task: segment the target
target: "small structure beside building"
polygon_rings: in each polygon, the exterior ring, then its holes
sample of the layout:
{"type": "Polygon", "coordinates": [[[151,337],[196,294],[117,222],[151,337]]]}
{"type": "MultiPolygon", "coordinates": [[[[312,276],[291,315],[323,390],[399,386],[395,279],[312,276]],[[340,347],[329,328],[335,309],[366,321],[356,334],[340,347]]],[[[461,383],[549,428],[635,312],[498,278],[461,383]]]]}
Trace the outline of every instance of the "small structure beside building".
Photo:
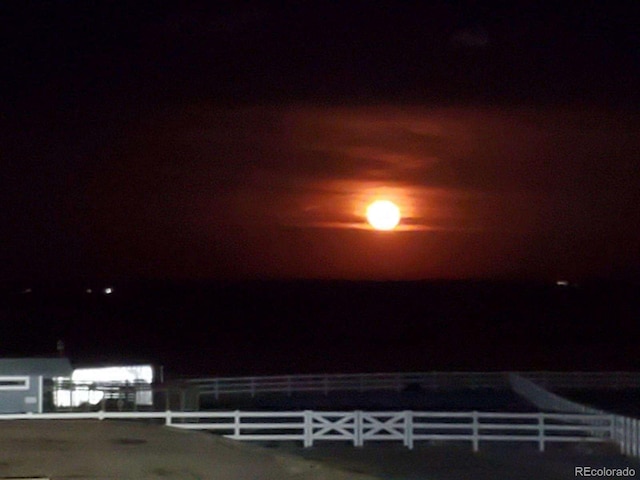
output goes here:
{"type": "Polygon", "coordinates": [[[66,358],[0,358],[0,413],[43,413],[43,407],[46,385],[51,385],[55,378],[71,376],[73,370],[70,361],[66,358]]]}
{"type": "Polygon", "coordinates": [[[138,364],[134,365],[107,365],[75,368],[71,374],[65,378],[57,378],[54,385],[53,394],[53,404],[55,409],[77,408],[82,406],[91,409],[99,405],[103,408],[107,407],[106,403],[113,401],[117,409],[134,409],[153,406],[153,396],[152,385],[155,379],[155,367],[150,364],[138,364]]]}

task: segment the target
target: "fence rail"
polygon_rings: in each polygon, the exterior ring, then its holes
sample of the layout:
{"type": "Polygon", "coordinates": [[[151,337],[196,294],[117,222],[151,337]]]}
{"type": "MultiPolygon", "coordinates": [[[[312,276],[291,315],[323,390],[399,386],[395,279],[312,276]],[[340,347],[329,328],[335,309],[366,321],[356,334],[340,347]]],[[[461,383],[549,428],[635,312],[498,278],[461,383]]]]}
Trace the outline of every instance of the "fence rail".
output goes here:
{"type": "Polygon", "coordinates": [[[509,388],[503,372],[478,373],[470,372],[430,372],[428,373],[385,373],[363,374],[307,375],[293,375],[258,377],[201,378],[185,380],[186,385],[197,387],[201,395],[212,394],[217,400],[221,395],[236,394],[247,394],[254,396],[259,393],[276,393],[317,392],[326,394],[337,391],[361,391],[386,390],[399,391],[409,388],[440,389],[455,388],[509,388]]]}
{"type": "MultiPolygon", "coordinates": [[[[562,412],[582,412],[586,418],[598,418],[609,415],[611,416],[611,431],[607,437],[619,445],[621,453],[625,455],[640,458],[640,420],[622,415],[614,415],[602,410],[570,400],[547,390],[537,383],[546,383],[538,377],[538,382],[531,381],[537,377],[530,375],[528,380],[519,375],[512,373],[510,377],[510,382],[514,390],[540,408],[562,412]]],[[[618,385],[629,384],[630,375],[619,380],[618,385]]],[[[603,435],[604,431],[593,431],[597,435],[603,435]]]]}
{"type": "Polygon", "coordinates": [[[640,389],[640,372],[433,372],[403,373],[394,373],[313,375],[292,375],[253,377],[221,377],[193,378],[180,382],[186,386],[196,387],[201,395],[213,395],[217,400],[221,395],[238,394],[248,394],[252,396],[261,393],[274,393],[319,392],[327,394],[333,391],[345,391],[400,390],[416,387],[428,389],[481,388],[509,389],[509,373],[515,373],[532,381],[541,386],[555,390],[572,389],[640,389]]]}
{"type": "Polygon", "coordinates": [[[527,378],[540,386],[553,390],[578,390],[583,389],[587,390],[596,389],[640,389],[640,372],[619,371],[605,372],[551,372],[547,371],[537,372],[512,372],[527,378]]]}
{"type": "MultiPolygon", "coordinates": [[[[397,412],[342,411],[306,411],[281,412],[248,412],[242,411],[220,412],[92,412],[25,414],[0,414],[0,420],[141,419],[151,419],[162,420],[168,427],[215,431],[231,439],[245,441],[301,441],[306,448],[320,441],[345,441],[357,446],[373,441],[400,441],[408,448],[413,449],[415,443],[421,441],[466,441],[471,443],[474,451],[478,451],[480,442],[499,441],[534,442],[542,452],[547,444],[553,442],[596,442],[611,441],[626,434],[620,423],[611,415],[595,415],[536,413],[438,412],[401,411],[397,412]]],[[[640,445],[636,443],[628,443],[637,451],[640,445]]]]}
{"type": "Polygon", "coordinates": [[[552,411],[568,413],[606,414],[607,412],[572,401],[547,390],[534,381],[512,372],[509,376],[509,381],[512,388],[516,393],[525,398],[531,403],[540,409],[546,411],[552,411]]]}
{"type": "Polygon", "coordinates": [[[620,450],[623,455],[631,456],[636,458],[640,458],[640,420],[633,418],[621,416],[615,416],[612,436],[614,441],[620,446],[620,450]]]}

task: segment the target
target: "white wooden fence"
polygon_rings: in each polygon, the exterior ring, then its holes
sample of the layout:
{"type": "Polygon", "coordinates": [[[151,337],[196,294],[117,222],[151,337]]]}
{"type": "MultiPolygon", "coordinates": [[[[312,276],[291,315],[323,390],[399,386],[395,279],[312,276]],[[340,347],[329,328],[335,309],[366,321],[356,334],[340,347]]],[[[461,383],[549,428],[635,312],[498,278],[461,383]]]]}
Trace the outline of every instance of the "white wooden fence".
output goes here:
{"type": "Polygon", "coordinates": [[[620,450],[623,455],[631,456],[636,458],[640,458],[640,420],[623,416],[614,416],[613,440],[620,446],[620,450]]]}
{"type": "Polygon", "coordinates": [[[512,372],[527,378],[542,387],[554,390],[599,390],[640,389],[640,372],[621,371],[601,372],[561,372],[539,371],[531,371],[529,372],[512,372]]]}
{"type": "Polygon", "coordinates": [[[567,413],[597,414],[607,414],[608,412],[575,402],[547,390],[529,379],[515,373],[509,373],[509,382],[513,391],[525,398],[532,404],[544,411],[551,411],[567,413]]]}
{"type": "Polygon", "coordinates": [[[503,372],[430,372],[428,373],[389,373],[355,374],[297,375],[242,377],[198,378],[185,380],[186,385],[197,386],[200,394],[213,394],[217,400],[222,394],[249,394],[253,396],[259,393],[282,393],[291,394],[297,392],[318,392],[326,394],[337,391],[356,391],[389,390],[400,391],[406,388],[419,387],[428,389],[453,388],[504,388],[508,385],[503,372]]]}
{"type": "MultiPolygon", "coordinates": [[[[528,379],[516,374],[510,374],[510,382],[514,390],[539,408],[561,412],[569,412],[587,414],[591,418],[596,418],[603,415],[611,415],[613,424],[610,438],[619,445],[621,453],[625,455],[640,458],[640,420],[622,415],[614,415],[600,409],[569,400],[544,388],[528,379]]],[[[621,379],[620,384],[624,383],[625,379],[621,379]]]]}
{"type": "MultiPolygon", "coordinates": [[[[213,395],[217,400],[221,395],[236,394],[248,394],[252,396],[261,393],[285,393],[290,395],[296,392],[317,392],[328,394],[333,391],[358,391],[391,390],[400,391],[407,388],[418,387],[425,389],[479,388],[509,389],[509,372],[436,372],[404,373],[391,373],[316,375],[294,375],[243,377],[217,377],[195,378],[182,381],[182,385],[196,387],[201,395],[213,395]]],[[[514,372],[544,387],[556,389],[605,389],[640,388],[640,372],[514,372]]]]}
{"type": "MultiPolygon", "coordinates": [[[[161,419],[168,427],[215,431],[230,439],[246,441],[301,441],[306,448],[319,441],[347,441],[358,447],[373,441],[398,441],[410,449],[419,441],[470,441],[474,451],[478,451],[480,442],[499,441],[536,443],[542,452],[546,444],[554,442],[598,442],[609,441],[628,435],[629,430],[611,415],[590,415],[547,413],[433,412],[403,411],[374,412],[356,411],[334,411],[246,412],[242,411],[220,412],[100,412],[22,414],[0,414],[0,420],[135,419],[161,419]]],[[[627,438],[625,445],[637,452],[640,444],[638,440],[638,426],[637,420],[634,427],[635,439],[627,438]]]]}

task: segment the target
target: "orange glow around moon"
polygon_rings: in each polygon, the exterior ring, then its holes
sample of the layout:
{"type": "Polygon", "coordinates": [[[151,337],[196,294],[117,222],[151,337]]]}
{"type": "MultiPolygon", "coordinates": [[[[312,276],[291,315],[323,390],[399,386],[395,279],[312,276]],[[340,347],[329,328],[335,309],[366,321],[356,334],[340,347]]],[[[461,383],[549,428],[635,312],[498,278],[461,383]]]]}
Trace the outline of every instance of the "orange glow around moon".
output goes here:
{"type": "Polygon", "coordinates": [[[386,200],[379,200],[370,204],[367,208],[366,213],[366,217],[369,223],[374,229],[384,231],[389,231],[394,229],[400,221],[401,217],[400,211],[397,205],[390,201],[386,200]]]}

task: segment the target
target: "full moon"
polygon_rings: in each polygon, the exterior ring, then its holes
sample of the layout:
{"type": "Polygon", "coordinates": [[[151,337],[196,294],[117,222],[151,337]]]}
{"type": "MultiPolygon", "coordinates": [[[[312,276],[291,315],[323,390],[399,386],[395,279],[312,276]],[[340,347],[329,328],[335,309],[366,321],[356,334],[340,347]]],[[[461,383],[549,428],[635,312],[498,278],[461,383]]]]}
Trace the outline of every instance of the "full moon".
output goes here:
{"type": "Polygon", "coordinates": [[[370,225],[375,229],[385,231],[393,230],[398,224],[401,218],[399,207],[392,202],[387,200],[379,200],[370,204],[367,208],[366,213],[366,217],[370,225]]]}

